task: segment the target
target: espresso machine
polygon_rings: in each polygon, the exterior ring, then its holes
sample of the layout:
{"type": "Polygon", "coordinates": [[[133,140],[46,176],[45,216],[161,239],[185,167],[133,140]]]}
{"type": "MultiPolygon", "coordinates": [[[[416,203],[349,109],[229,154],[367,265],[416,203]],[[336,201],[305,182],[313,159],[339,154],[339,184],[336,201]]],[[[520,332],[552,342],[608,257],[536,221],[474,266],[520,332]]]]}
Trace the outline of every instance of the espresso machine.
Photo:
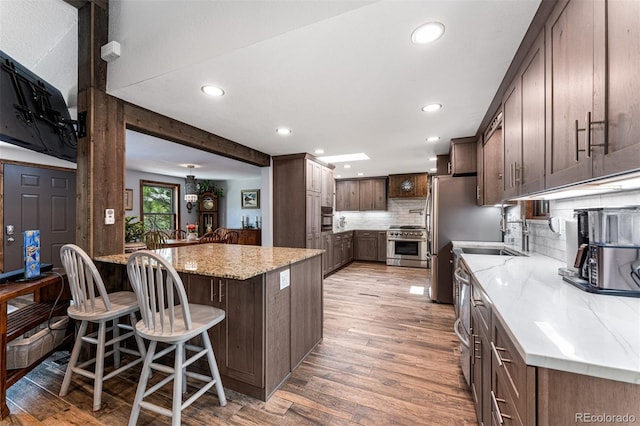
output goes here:
{"type": "Polygon", "coordinates": [[[577,210],[579,247],[575,266],[578,270],[579,277],[565,277],[565,280],[590,292],[626,296],[640,297],[640,206],[632,207],[606,208],[597,208],[577,210]]]}

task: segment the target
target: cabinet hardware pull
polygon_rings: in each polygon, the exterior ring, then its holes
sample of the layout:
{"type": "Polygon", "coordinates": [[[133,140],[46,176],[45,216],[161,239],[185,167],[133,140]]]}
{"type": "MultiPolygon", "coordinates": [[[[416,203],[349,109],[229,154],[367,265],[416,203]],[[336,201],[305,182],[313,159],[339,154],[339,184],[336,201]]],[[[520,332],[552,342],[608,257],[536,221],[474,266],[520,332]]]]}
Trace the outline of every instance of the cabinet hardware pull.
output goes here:
{"type": "Polygon", "coordinates": [[[592,121],[591,118],[592,116],[590,110],[586,116],[587,138],[587,143],[588,155],[589,157],[591,153],[592,147],[604,147],[604,155],[608,154],[608,141],[605,136],[604,143],[600,144],[592,144],[592,126],[595,124],[605,124],[605,120],[599,121],[592,121]]]}
{"type": "Polygon", "coordinates": [[[213,302],[214,300],[215,295],[214,292],[214,286],[213,279],[211,279],[210,282],[210,301],[213,302]]]}
{"type": "MultiPolygon", "coordinates": [[[[473,346],[472,351],[474,360],[477,359],[482,359],[482,355],[481,351],[478,351],[478,343],[481,346],[482,341],[480,341],[475,338],[479,337],[478,335],[474,334],[472,334],[473,342],[473,346]],[[477,352],[480,352],[480,355],[477,355],[477,352]]],[[[474,363],[475,365],[475,360],[474,363]]]]}
{"type": "Polygon", "coordinates": [[[485,306],[485,305],[481,299],[477,299],[471,298],[471,302],[473,307],[480,307],[485,306]]]}
{"type": "Polygon", "coordinates": [[[522,179],[522,167],[518,167],[517,162],[514,162],[514,187],[516,184],[520,184],[522,179]]]}
{"type": "Polygon", "coordinates": [[[451,168],[452,170],[451,163],[452,162],[448,162],[447,165],[447,169],[448,173],[446,174],[451,174],[451,168]]]}
{"type": "Polygon", "coordinates": [[[494,354],[498,363],[498,366],[503,366],[503,363],[512,363],[511,359],[505,358],[504,358],[500,355],[499,351],[506,351],[506,349],[501,347],[496,347],[493,341],[490,343],[492,351],[494,354]]]}
{"type": "Polygon", "coordinates": [[[222,280],[219,280],[219,295],[218,293],[219,299],[219,303],[222,303],[222,280]]]}
{"type": "Polygon", "coordinates": [[[491,397],[495,410],[499,417],[500,424],[503,424],[503,418],[509,419],[513,418],[510,415],[502,413],[498,404],[499,402],[502,403],[506,403],[506,400],[499,398],[497,398],[493,390],[491,392],[491,397]]]}
{"type": "Polygon", "coordinates": [[[476,199],[479,200],[480,198],[480,187],[478,184],[476,187],[476,199]]]}
{"type": "MultiPolygon", "coordinates": [[[[579,149],[578,144],[579,146],[579,132],[584,131],[587,129],[585,128],[579,128],[579,120],[575,120],[575,160],[579,162],[579,152],[584,152],[587,150],[585,149],[579,149]]],[[[587,158],[589,155],[589,153],[587,153],[587,158]]]]}

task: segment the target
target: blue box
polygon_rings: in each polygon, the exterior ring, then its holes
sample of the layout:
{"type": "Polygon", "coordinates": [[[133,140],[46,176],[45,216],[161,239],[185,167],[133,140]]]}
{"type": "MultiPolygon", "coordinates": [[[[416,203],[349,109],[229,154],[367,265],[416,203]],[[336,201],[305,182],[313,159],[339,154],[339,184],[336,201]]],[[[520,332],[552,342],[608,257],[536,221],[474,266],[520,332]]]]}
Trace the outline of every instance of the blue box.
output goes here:
{"type": "Polygon", "coordinates": [[[24,256],[25,266],[24,275],[25,279],[32,279],[40,276],[40,230],[28,230],[24,232],[24,256]]]}

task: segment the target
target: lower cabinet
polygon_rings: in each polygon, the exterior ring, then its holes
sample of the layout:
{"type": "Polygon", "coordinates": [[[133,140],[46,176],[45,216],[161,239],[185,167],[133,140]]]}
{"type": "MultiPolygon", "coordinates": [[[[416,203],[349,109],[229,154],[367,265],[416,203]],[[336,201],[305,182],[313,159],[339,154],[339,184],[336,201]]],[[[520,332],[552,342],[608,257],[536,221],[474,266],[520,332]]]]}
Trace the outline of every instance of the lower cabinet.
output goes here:
{"type": "Polygon", "coordinates": [[[361,231],[357,230],[355,233],[355,260],[374,261],[378,261],[378,238],[377,231],[361,231]]]}
{"type": "Polygon", "coordinates": [[[380,262],[385,262],[386,264],[387,254],[387,238],[386,231],[378,231],[377,233],[378,237],[377,246],[378,251],[377,249],[378,254],[377,259],[380,262]]]}

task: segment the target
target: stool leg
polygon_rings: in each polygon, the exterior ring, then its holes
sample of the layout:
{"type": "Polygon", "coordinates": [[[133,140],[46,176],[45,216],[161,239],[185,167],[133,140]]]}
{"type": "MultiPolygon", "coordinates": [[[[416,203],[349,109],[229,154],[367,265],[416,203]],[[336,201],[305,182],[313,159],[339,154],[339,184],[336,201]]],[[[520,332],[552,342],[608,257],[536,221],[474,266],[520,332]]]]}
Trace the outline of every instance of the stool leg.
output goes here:
{"type": "MultiPolygon", "coordinates": [[[[121,356],[120,347],[120,342],[114,342],[113,346],[114,354],[113,352],[114,360],[114,366],[116,369],[120,367],[121,356]]],[[[112,338],[115,339],[119,336],[119,328],[120,318],[113,318],[112,338]]]]}
{"type": "Polygon", "coordinates": [[[96,356],[94,378],[94,394],[93,411],[97,411],[100,410],[101,404],[101,395],[103,384],[104,362],[106,335],[106,331],[107,325],[106,321],[102,321],[99,323],[98,340],[96,351],[96,356]]]}
{"type": "Polygon", "coordinates": [[[173,390],[172,413],[172,426],[180,426],[181,422],[181,413],[183,381],[183,371],[184,342],[176,343],[176,349],[174,352],[175,359],[174,364],[174,377],[173,390]]]}
{"type": "Polygon", "coordinates": [[[151,341],[145,357],[140,378],[135,396],[129,421],[129,426],[135,426],[137,422],[140,412],[140,403],[142,402],[151,370],[150,366],[153,361],[153,356],[154,358],[157,342],[155,341],[151,341]]]}
{"type": "Polygon", "coordinates": [[[227,402],[226,397],[217,365],[213,349],[207,331],[202,333],[202,338],[204,345],[207,350],[207,356],[210,367],[212,378],[214,378],[216,382],[215,385],[218,398],[221,406],[226,406],[227,402]]]}
{"type": "Polygon", "coordinates": [[[137,318],[134,312],[130,313],[130,321],[132,326],[134,330],[134,337],[136,341],[139,353],[141,358],[144,358],[146,354],[145,346],[143,340],[136,331],[135,326],[136,326],[137,318]]]}
{"type": "Polygon", "coordinates": [[[65,374],[60,391],[59,396],[65,396],[68,392],[73,372],[73,368],[75,368],[83,342],[82,339],[86,333],[88,322],[86,321],[82,321],[71,353],[69,362],[65,374]]]}

